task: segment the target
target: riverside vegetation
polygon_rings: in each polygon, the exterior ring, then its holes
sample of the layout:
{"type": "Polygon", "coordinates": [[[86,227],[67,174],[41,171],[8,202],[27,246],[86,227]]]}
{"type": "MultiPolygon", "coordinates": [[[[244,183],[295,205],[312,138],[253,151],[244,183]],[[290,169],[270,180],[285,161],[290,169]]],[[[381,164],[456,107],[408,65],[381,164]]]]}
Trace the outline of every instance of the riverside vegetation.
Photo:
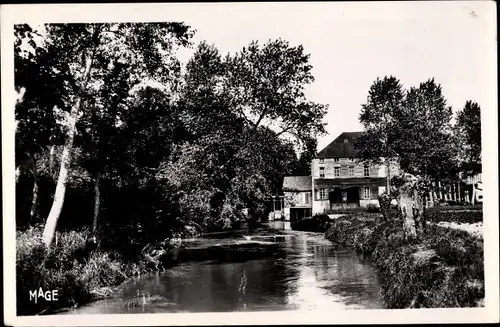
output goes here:
{"type": "Polygon", "coordinates": [[[351,217],[345,217],[332,221],[326,233],[326,237],[332,241],[354,247],[360,252],[371,254],[380,272],[383,299],[388,308],[432,308],[455,307],[473,307],[483,305],[484,295],[484,250],[482,238],[473,236],[466,232],[441,227],[433,225],[428,226],[423,238],[420,242],[405,242],[401,228],[402,220],[399,216],[394,220],[383,222],[361,220],[351,217]]]}
{"type": "Polygon", "coordinates": [[[319,214],[296,224],[293,228],[307,231],[324,232],[326,238],[333,242],[352,247],[360,253],[371,255],[380,273],[383,299],[387,308],[401,309],[411,308],[475,307],[484,305],[484,243],[482,237],[463,231],[443,227],[436,224],[438,222],[452,222],[473,223],[482,222],[482,209],[471,210],[467,207],[457,208],[438,207],[427,209],[428,219],[432,224],[428,224],[420,240],[405,241],[401,226],[403,222],[402,216],[396,209],[392,210],[391,220],[385,221],[380,218],[381,214],[357,211],[343,214],[340,218],[331,219],[325,214],[319,214]]]}

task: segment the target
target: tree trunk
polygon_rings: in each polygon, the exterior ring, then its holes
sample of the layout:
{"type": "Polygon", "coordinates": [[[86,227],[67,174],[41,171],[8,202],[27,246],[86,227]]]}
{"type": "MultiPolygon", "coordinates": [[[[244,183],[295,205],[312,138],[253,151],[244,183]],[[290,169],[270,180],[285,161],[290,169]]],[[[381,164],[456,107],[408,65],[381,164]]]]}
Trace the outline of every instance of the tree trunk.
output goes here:
{"type": "Polygon", "coordinates": [[[21,166],[18,166],[15,171],[15,179],[16,183],[17,183],[21,174],[21,166]]]}
{"type": "Polygon", "coordinates": [[[33,157],[29,152],[28,154],[29,160],[31,164],[32,168],[33,182],[33,188],[32,203],[30,213],[30,220],[33,220],[34,216],[35,216],[38,199],[38,188],[39,190],[38,182],[38,178],[37,174],[36,163],[33,157]]]}
{"type": "Polygon", "coordinates": [[[70,123],[68,127],[68,131],[61,158],[61,162],[58,180],[51,209],[44,228],[43,237],[44,242],[47,247],[51,245],[57,225],[58,220],[63,206],[69,169],[71,161],[71,154],[75,132],[77,115],[79,110],[81,99],[79,98],[73,107],[70,114],[70,123]]]}
{"type": "Polygon", "coordinates": [[[386,178],[386,186],[387,194],[389,195],[391,194],[390,189],[391,188],[390,181],[391,177],[390,172],[390,161],[387,157],[386,160],[386,167],[387,171],[386,178]]]}
{"type": "Polygon", "coordinates": [[[100,194],[99,183],[100,173],[97,173],[96,179],[95,182],[95,198],[94,207],[93,226],[93,235],[95,235],[96,234],[98,218],[100,206],[100,194]]]}
{"type": "Polygon", "coordinates": [[[52,175],[53,173],[53,163],[55,147],[53,144],[50,149],[49,166],[49,174],[52,175]]]}
{"type": "Polygon", "coordinates": [[[416,239],[417,235],[416,233],[415,222],[414,217],[413,219],[412,201],[410,196],[401,194],[399,197],[400,208],[403,221],[402,220],[403,226],[403,233],[405,241],[410,241],[416,239]]]}
{"type": "Polygon", "coordinates": [[[474,205],[475,205],[476,191],[476,187],[474,182],[472,185],[472,186],[471,204],[474,205]]]}
{"type": "Polygon", "coordinates": [[[399,190],[398,200],[403,221],[402,220],[404,240],[408,241],[412,241],[420,238],[424,232],[425,229],[424,212],[425,207],[423,197],[413,182],[406,182],[399,190]]]}
{"type": "MultiPolygon", "coordinates": [[[[76,122],[81,104],[82,99],[81,94],[85,89],[87,84],[90,71],[92,67],[94,52],[87,60],[85,70],[83,76],[79,94],[77,94],[76,100],[70,111],[69,119],[69,123],[67,127],[67,133],[62,153],[58,180],[55,191],[53,203],[48,217],[45,226],[43,234],[43,239],[46,247],[50,247],[53,240],[57,225],[58,220],[63,206],[70,164],[71,162],[71,154],[76,128],[76,122]]],[[[94,33],[94,38],[99,33],[97,29],[94,33]]]]}

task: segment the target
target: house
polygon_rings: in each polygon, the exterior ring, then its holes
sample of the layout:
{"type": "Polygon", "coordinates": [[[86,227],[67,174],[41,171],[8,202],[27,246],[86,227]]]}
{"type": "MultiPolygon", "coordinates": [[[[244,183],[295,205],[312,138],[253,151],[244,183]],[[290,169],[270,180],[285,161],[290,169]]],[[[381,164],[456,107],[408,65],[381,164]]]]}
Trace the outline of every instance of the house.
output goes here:
{"type": "Polygon", "coordinates": [[[284,193],[284,208],[283,215],[285,220],[297,221],[305,217],[310,217],[312,214],[312,187],[311,189],[312,180],[311,176],[285,176],[282,189],[284,193]]]}
{"type": "MultiPolygon", "coordinates": [[[[316,158],[312,159],[311,170],[311,188],[313,191],[312,214],[324,212],[332,209],[358,207],[365,207],[371,204],[378,206],[378,195],[386,191],[386,166],[383,162],[381,165],[359,161],[354,146],[354,141],[364,132],[343,132],[334,140],[317,154],[316,158]]],[[[395,163],[391,164],[390,171],[391,177],[399,173],[399,165],[395,163]]]]}

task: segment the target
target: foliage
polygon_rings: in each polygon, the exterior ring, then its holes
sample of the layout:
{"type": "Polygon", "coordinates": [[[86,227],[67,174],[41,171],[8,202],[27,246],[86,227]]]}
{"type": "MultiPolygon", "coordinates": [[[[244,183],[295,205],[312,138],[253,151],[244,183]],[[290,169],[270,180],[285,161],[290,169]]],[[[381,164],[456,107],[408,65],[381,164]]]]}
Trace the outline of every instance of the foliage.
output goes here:
{"type": "MultiPolygon", "coordinates": [[[[405,172],[417,176],[422,187],[427,189],[431,187],[432,182],[445,179],[454,179],[458,176],[460,171],[469,173],[480,172],[480,155],[481,151],[480,134],[480,110],[478,105],[469,101],[464,109],[457,116],[457,125],[451,126],[452,109],[448,106],[440,85],[436,83],[434,79],[430,79],[416,87],[412,87],[405,91],[397,78],[391,76],[381,79],[377,78],[369,90],[367,102],[362,105],[360,120],[366,131],[356,142],[355,146],[362,160],[369,160],[375,163],[381,163],[383,157],[397,158],[401,168],[405,172]]],[[[397,189],[397,182],[393,180],[393,185],[397,189]]]]}
{"type": "Polygon", "coordinates": [[[401,110],[404,99],[404,93],[400,81],[393,76],[385,77],[382,79],[377,78],[370,88],[368,95],[367,102],[362,105],[359,119],[366,132],[356,140],[355,145],[359,156],[364,160],[369,160],[374,163],[381,163],[381,158],[391,158],[401,154],[396,151],[396,141],[400,136],[395,133],[395,125],[397,122],[395,119],[397,112],[401,110]]]}
{"type": "Polygon", "coordinates": [[[355,219],[351,217],[334,220],[326,233],[327,238],[338,243],[354,247],[361,252],[371,253],[380,271],[383,298],[388,308],[431,308],[454,307],[475,307],[480,306],[484,298],[484,261],[483,257],[484,247],[482,239],[474,237],[465,232],[442,228],[438,226],[429,228],[422,243],[418,245],[405,243],[399,222],[393,220],[377,224],[373,221],[355,219]]]}
{"type": "Polygon", "coordinates": [[[481,110],[479,105],[475,102],[467,101],[463,109],[457,112],[456,123],[454,127],[456,138],[457,146],[459,150],[459,154],[461,170],[465,173],[466,176],[472,176],[481,172],[482,155],[481,128],[481,110]]]}
{"type": "Polygon", "coordinates": [[[446,207],[438,207],[434,208],[428,208],[426,211],[426,216],[428,220],[435,223],[444,222],[464,223],[468,224],[482,222],[483,220],[483,214],[482,210],[464,210],[464,206],[460,211],[459,209],[449,210],[445,210],[446,207]]]}
{"type": "Polygon", "coordinates": [[[457,174],[457,169],[451,124],[452,112],[451,107],[447,106],[446,101],[443,95],[441,86],[431,79],[423,83],[417,88],[413,87],[408,90],[406,94],[404,105],[395,117],[398,123],[394,127],[395,134],[399,135],[395,149],[401,157],[401,168],[408,173],[429,178],[433,180],[440,178],[452,177],[457,174]]]}

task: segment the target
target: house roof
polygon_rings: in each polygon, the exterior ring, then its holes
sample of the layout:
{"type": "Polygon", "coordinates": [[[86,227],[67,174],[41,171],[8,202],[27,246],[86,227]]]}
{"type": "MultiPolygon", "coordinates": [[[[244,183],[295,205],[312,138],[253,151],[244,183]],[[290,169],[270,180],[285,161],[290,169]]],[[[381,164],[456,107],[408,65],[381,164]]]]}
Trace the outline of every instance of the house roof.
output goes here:
{"type": "Polygon", "coordinates": [[[283,188],[282,186],[283,191],[311,191],[312,187],[312,183],[311,176],[285,176],[284,179],[283,184],[283,188]]]}
{"type": "Polygon", "coordinates": [[[352,157],[357,157],[356,152],[354,146],[354,141],[365,132],[342,132],[337,138],[324,148],[318,153],[317,158],[330,158],[341,157],[345,158],[352,157]]]}

